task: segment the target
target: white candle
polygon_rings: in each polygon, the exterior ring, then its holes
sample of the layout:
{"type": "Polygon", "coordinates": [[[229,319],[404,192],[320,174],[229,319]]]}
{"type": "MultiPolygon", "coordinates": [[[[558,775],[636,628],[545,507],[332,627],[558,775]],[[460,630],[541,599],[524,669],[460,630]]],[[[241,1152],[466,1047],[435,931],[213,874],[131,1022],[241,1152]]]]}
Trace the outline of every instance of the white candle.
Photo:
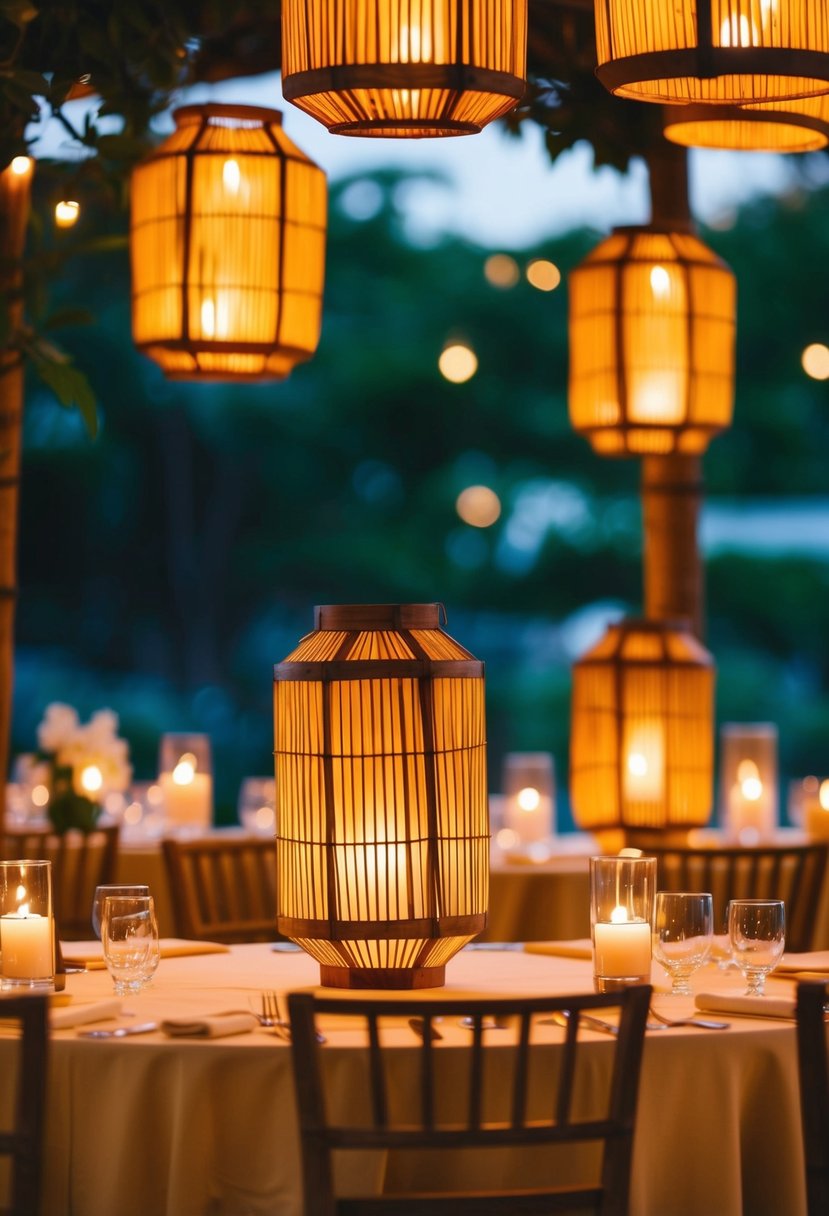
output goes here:
{"type": "Polygon", "coordinates": [[[19,912],[0,916],[0,942],[2,977],[9,979],[48,979],[54,976],[52,922],[50,917],[19,912]]]}
{"type": "Polygon", "coordinates": [[[803,825],[809,837],[818,840],[829,840],[829,780],[824,780],[816,793],[805,794],[803,802],[803,825]]]}
{"type": "Polygon", "coordinates": [[[600,922],[594,925],[594,971],[597,976],[623,978],[650,976],[651,968],[651,927],[647,921],[627,921],[624,908],[614,909],[612,924],[600,922]]]}
{"type": "Polygon", "coordinates": [[[551,796],[540,791],[534,786],[529,785],[507,796],[505,807],[505,826],[515,832],[521,843],[529,843],[548,839],[553,833],[553,800],[551,796]]]}
{"type": "Polygon", "coordinates": [[[167,822],[172,825],[208,828],[212,822],[213,791],[211,774],[190,771],[189,774],[180,773],[178,768],[172,772],[162,772],[159,778],[167,822]]]}

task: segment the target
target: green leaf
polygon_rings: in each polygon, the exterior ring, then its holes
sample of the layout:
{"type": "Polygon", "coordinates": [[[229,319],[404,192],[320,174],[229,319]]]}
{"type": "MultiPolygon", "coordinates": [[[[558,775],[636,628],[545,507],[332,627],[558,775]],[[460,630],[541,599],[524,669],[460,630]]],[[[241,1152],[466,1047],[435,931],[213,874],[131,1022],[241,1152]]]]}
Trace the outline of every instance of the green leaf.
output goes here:
{"type": "Polygon", "coordinates": [[[94,438],[97,433],[97,403],[90,384],[85,374],[69,362],[61,363],[35,357],[34,362],[35,368],[42,381],[53,391],[62,405],[67,408],[75,406],[79,409],[90,437],[94,438]]]}

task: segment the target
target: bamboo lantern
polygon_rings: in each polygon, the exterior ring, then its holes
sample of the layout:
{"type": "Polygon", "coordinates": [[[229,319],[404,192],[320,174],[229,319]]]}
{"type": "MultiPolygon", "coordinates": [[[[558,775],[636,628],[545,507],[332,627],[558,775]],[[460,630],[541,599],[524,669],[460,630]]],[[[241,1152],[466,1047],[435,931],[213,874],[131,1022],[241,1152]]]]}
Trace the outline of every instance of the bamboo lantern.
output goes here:
{"type": "Polygon", "coordinates": [[[663,118],[663,132],[667,139],[682,146],[741,151],[757,151],[773,153],[798,153],[822,150],[829,142],[829,94],[792,101],[778,101],[755,106],[720,106],[694,105],[665,107],[663,118]]]}
{"type": "Polygon", "coordinates": [[[597,454],[613,456],[704,452],[711,438],[729,425],[733,414],[736,283],[730,269],[689,230],[652,226],[618,228],[571,273],[569,280],[569,409],[572,426],[587,438],[597,454]]]}
{"type": "Polygon", "coordinates": [[[320,963],[322,984],[342,988],[418,988],[442,985],[446,961],[486,926],[489,840],[486,768],[483,666],[440,628],[440,605],[318,606],[314,629],[274,671],[278,927],[320,963]]]}
{"type": "Polygon", "coordinates": [[[170,379],[253,380],[286,378],[296,364],[314,354],[320,335],[325,248],[326,188],[324,173],[286,137],[278,111],[231,105],[205,105],[178,109],[175,132],[135,169],[132,181],[131,238],[133,334],[137,347],[156,361],[170,379]]]}
{"type": "Polygon", "coordinates": [[[713,796],[714,666],[712,657],[682,623],[629,619],[611,625],[602,639],[574,665],[571,732],[571,798],[575,821],[581,829],[597,832],[621,830],[629,834],[686,830],[704,825],[710,817],[713,796]]]}
{"type": "Polygon", "coordinates": [[[813,96],[829,91],[829,0],[672,0],[594,0],[599,80],[615,95],[665,104],[701,103],[722,105],[753,103],[813,96]]]}
{"type": "Polygon", "coordinates": [[[395,137],[449,136],[477,133],[490,122],[513,109],[525,92],[528,0],[334,0],[282,0],[283,95],[336,134],[395,137]]]}

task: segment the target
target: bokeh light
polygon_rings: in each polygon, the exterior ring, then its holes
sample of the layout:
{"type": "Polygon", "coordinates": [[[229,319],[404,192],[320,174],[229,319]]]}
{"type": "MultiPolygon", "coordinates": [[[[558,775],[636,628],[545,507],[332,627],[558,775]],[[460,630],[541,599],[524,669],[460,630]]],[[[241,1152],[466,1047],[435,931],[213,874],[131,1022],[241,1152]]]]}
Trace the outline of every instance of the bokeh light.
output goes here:
{"type": "Polygon", "coordinates": [[[73,200],[61,200],[56,204],[54,213],[56,225],[61,228],[68,228],[73,226],[79,217],[80,211],[80,206],[78,202],[73,200]]]}
{"type": "Polygon", "coordinates": [[[829,347],[820,343],[814,343],[807,346],[803,351],[801,361],[803,368],[807,375],[816,380],[824,380],[829,379],[829,347]]]}
{"type": "Polygon", "coordinates": [[[502,289],[509,289],[515,286],[520,278],[520,272],[518,264],[514,258],[506,254],[498,253],[490,255],[486,260],[484,266],[484,275],[490,285],[502,289]]]}
{"type": "Polygon", "coordinates": [[[526,276],[529,283],[538,290],[549,292],[555,290],[561,282],[561,272],[555,264],[545,259],[535,259],[529,263],[526,269],[526,276]]]}
{"type": "Polygon", "coordinates": [[[438,366],[441,373],[446,379],[453,383],[464,383],[474,376],[478,368],[478,360],[474,350],[465,343],[454,342],[447,345],[443,350],[438,361],[438,366]]]}
{"type": "Polygon", "coordinates": [[[484,528],[488,527],[495,523],[501,514],[501,503],[497,494],[489,487],[482,485],[472,485],[463,490],[459,495],[456,501],[456,510],[462,520],[473,527],[484,528]]]}

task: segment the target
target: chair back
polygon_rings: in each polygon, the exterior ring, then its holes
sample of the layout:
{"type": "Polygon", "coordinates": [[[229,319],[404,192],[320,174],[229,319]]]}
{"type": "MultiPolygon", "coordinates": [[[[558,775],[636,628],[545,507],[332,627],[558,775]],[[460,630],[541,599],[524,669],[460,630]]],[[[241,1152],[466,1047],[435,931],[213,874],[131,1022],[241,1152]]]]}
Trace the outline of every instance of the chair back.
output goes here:
{"type": "Polygon", "coordinates": [[[165,838],[162,843],[172,902],[176,934],[184,938],[232,943],[280,940],[276,927],[276,863],[274,840],[266,838],[234,837],[210,837],[201,839],[165,838]]]}
{"type": "Polygon", "coordinates": [[[119,826],[115,824],[97,827],[87,834],[74,830],[61,834],[49,829],[7,829],[2,842],[3,854],[7,859],[25,858],[50,860],[52,864],[53,907],[58,932],[63,940],[88,940],[92,935],[91,918],[94,893],[97,885],[115,883],[119,835],[119,826]]]}
{"type": "Polygon", "coordinates": [[[627,1214],[631,1156],[643,1042],[651,989],[641,985],[615,994],[513,999],[328,998],[302,992],[288,994],[294,1073],[302,1145],[305,1216],[403,1216],[503,1216],[589,1209],[606,1216],[627,1214]],[[333,1153],[351,1150],[488,1150],[583,1143],[598,1146],[602,1159],[596,1176],[582,1186],[509,1187],[473,1193],[436,1191],[337,1199],[333,1179],[333,1153]],[[349,1073],[346,1092],[335,1096],[329,1088],[336,1071],[323,1065],[328,1048],[317,1040],[316,1018],[354,1019],[354,1029],[365,1037],[366,1051],[353,1053],[355,1073],[349,1073]],[[619,1009],[619,1034],[609,1043],[584,1042],[580,1014],[619,1009]],[[613,1053],[607,1071],[585,1070],[585,1055],[594,1049],[613,1053]],[[471,1017],[474,1029],[465,1032],[456,1025],[461,1016],[471,1017]],[[414,1049],[418,1053],[415,1068],[402,1068],[414,1049]],[[507,1028],[495,1031],[483,1027],[489,1018],[507,1028]],[[440,1018],[446,1027],[433,1038],[440,1018]],[[336,1105],[338,1119],[328,1117],[336,1105]]]}
{"type": "Polygon", "coordinates": [[[657,856],[658,889],[678,891],[707,891],[713,894],[715,933],[724,932],[728,900],[739,898],[782,899],[786,906],[786,949],[795,952],[811,950],[817,909],[826,870],[829,845],[821,843],[805,845],[781,845],[741,846],[714,848],[659,847],[648,850],[648,855],[657,856]]]}
{"type": "Polygon", "coordinates": [[[827,1029],[824,1013],[829,993],[826,982],[801,981],[797,987],[797,1031],[801,1116],[806,1174],[807,1208],[808,1216],[825,1216],[829,1209],[829,1062],[827,1058],[827,1029]]]}
{"type": "Polygon", "coordinates": [[[0,1157],[10,1158],[10,1207],[0,1207],[3,1216],[35,1216],[40,1208],[47,1054],[47,997],[38,995],[21,996],[0,994],[0,1022],[11,1025],[19,1032],[16,1071],[4,1076],[4,1088],[11,1087],[12,1077],[17,1076],[13,1091],[13,1123],[0,1127],[0,1157]]]}

